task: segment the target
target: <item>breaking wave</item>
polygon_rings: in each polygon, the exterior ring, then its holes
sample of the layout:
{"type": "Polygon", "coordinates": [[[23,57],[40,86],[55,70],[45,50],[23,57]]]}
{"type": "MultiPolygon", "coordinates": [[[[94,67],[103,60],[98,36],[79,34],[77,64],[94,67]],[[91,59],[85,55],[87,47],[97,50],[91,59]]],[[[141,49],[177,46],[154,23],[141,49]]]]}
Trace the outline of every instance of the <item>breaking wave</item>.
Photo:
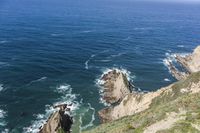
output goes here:
{"type": "Polygon", "coordinates": [[[92,59],[97,55],[93,54],[92,54],[89,59],[85,62],[85,69],[89,69],[89,63],[91,60],[92,59]]]}
{"type": "Polygon", "coordinates": [[[167,53],[165,54],[166,58],[164,60],[163,58],[163,63],[168,69],[169,70],[170,70],[169,65],[170,67],[170,63],[177,63],[176,59],[177,55],[184,57],[188,55],[188,53],[183,53],[179,54],[181,53],[177,54],[172,53],[174,54],[170,53],[172,54],[168,53],[167,53]]]}
{"type": "MultiPolygon", "coordinates": [[[[72,106],[68,107],[71,109],[71,113],[74,114],[75,114],[76,109],[80,108],[79,107],[79,102],[77,100],[77,95],[72,93],[72,89],[70,85],[66,84],[62,85],[60,85],[60,86],[56,88],[55,92],[61,94],[62,94],[61,98],[58,99],[58,102],[54,103],[53,104],[53,105],[64,104],[69,104],[73,103],[72,106]]],[[[24,133],[37,133],[39,132],[39,128],[44,124],[45,124],[46,121],[50,115],[54,112],[58,110],[59,109],[52,108],[54,107],[50,105],[46,105],[45,113],[43,114],[39,114],[35,115],[35,120],[31,122],[31,126],[27,127],[24,128],[24,133]]]]}
{"type": "Polygon", "coordinates": [[[5,120],[6,115],[7,115],[5,111],[1,109],[0,110],[0,130],[2,130],[2,132],[0,133],[8,133],[8,129],[5,129],[5,127],[7,124],[7,122],[5,120]]]}
{"type": "Polygon", "coordinates": [[[4,89],[3,86],[3,84],[0,84],[0,92],[4,89]]]}
{"type": "Polygon", "coordinates": [[[100,99],[100,103],[101,103],[105,106],[109,106],[111,105],[107,103],[103,98],[103,92],[104,88],[101,86],[105,83],[104,80],[102,80],[102,77],[112,71],[115,70],[118,72],[121,72],[127,77],[128,81],[133,82],[133,81],[135,77],[135,76],[132,75],[131,72],[125,69],[121,68],[108,68],[104,70],[103,69],[103,74],[98,77],[95,81],[96,86],[101,89],[99,89],[100,99]]]}
{"type": "Polygon", "coordinates": [[[182,48],[186,47],[183,45],[177,45],[177,47],[182,48]]]}
{"type": "Polygon", "coordinates": [[[165,78],[164,81],[169,82],[170,80],[171,79],[165,78]]]}
{"type": "Polygon", "coordinates": [[[95,121],[95,109],[90,105],[92,104],[88,103],[88,108],[86,112],[89,112],[91,110],[92,111],[91,120],[89,123],[84,126],[82,126],[82,118],[84,115],[83,113],[82,116],[80,118],[81,125],[80,129],[81,131],[93,126],[93,122],[95,121]]]}

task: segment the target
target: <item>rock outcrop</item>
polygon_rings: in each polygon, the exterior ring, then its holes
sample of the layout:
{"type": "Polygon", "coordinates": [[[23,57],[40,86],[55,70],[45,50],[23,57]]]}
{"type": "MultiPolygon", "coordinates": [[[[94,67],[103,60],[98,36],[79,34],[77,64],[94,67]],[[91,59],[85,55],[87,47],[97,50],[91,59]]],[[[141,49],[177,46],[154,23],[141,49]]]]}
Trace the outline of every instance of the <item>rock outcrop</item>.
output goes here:
{"type": "Polygon", "coordinates": [[[200,46],[196,47],[198,48],[195,48],[194,52],[191,54],[184,57],[183,57],[179,55],[176,57],[177,61],[190,73],[192,73],[200,71],[200,46]]]}
{"type": "Polygon", "coordinates": [[[182,56],[178,54],[175,57],[176,61],[186,70],[183,72],[182,72],[175,67],[172,62],[168,62],[167,64],[170,71],[174,77],[178,80],[184,79],[192,73],[200,71],[200,46],[198,46],[194,51],[193,53],[185,56],[182,56]]]}
{"type": "Polygon", "coordinates": [[[199,117],[200,103],[199,98],[200,100],[200,72],[196,72],[191,74],[183,80],[177,82],[166,87],[161,88],[157,91],[144,94],[138,93],[132,93],[126,96],[119,105],[102,110],[102,118],[108,123],[104,123],[91,130],[84,132],[87,133],[135,133],[133,132],[142,133],[172,133],[176,132],[185,133],[200,133],[200,122],[199,117]]]}
{"type": "MultiPolygon", "coordinates": [[[[47,121],[43,126],[40,131],[39,133],[70,133],[71,126],[73,123],[72,117],[69,115],[65,113],[67,105],[63,104],[65,105],[61,105],[55,106],[55,108],[59,108],[61,109],[57,111],[52,114],[47,121]]],[[[69,111],[69,109],[67,108],[68,110],[66,111],[69,111]]]]}
{"type": "MultiPolygon", "coordinates": [[[[108,122],[115,120],[116,120],[125,116],[132,115],[143,111],[149,108],[152,103],[153,100],[162,95],[168,95],[173,89],[174,84],[173,84],[166,87],[162,88],[154,92],[144,93],[125,91],[127,93],[119,93],[122,94],[117,96],[124,96],[119,98],[123,99],[121,100],[120,100],[119,104],[103,109],[99,112],[99,116],[101,120],[103,123],[108,122]],[[126,95],[121,95],[124,94],[126,95]]],[[[182,72],[177,69],[170,61],[168,64],[171,72],[178,80],[182,80],[187,79],[187,77],[193,73],[200,71],[200,46],[195,49],[193,53],[184,57],[178,56],[176,56],[177,61],[186,69],[186,72],[182,72]]],[[[113,93],[114,92],[121,92],[119,88],[125,88],[120,86],[122,85],[120,84],[125,85],[124,80],[115,80],[119,78],[120,73],[114,72],[116,71],[112,71],[106,75],[102,78],[105,78],[105,86],[109,92],[112,92],[112,93],[107,93],[108,96],[112,96],[113,93]]],[[[192,87],[189,88],[183,88],[179,91],[183,92],[190,92],[192,87]]],[[[197,92],[199,91],[198,86],[200,84],[195,84],[196,86],[195,87],[197,92]]],[[[122,76],[125,80],[126,79],[122,74],[121,78],[122,76]]],[[[195,92],[195,89],[191,91],[195,92]]],[[[127,84],[126,89],[128,86],[127,84]]]]}
{"type": "Polygon", "coordinates": [[[102,76],[101,79],[103,82],[104,83],[100,85],[103,87],[103,101],[104,99],[107,103],[112,104],[119,102],[128,94],[131,92],[131,87],[132,87],[126,76],[122,71],[115,69],[111,71],[110,71],[102,76]]]}

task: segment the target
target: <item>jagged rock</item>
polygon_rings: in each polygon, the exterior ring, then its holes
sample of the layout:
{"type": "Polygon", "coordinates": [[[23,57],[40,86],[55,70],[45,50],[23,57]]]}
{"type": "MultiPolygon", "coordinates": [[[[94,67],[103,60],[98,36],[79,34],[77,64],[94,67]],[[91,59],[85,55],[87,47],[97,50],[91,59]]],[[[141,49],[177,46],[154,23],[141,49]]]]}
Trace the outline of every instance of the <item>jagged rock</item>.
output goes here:
{"type": "Polygon", "coordinates": [[[173,63],[169,61],[168,63],[167,61],[167,65],[171,73],[177,80],[181,80],[186,78],[187,77],[192,73],[200,71],[200,46],[198,46],[194,51],[193,53],[185,56],[182,56],[177,54],[175,57],[175,58],[180,65],[186,70],[183,72],[177,69],[173,63]]]}
{"type": "Polygon", "coordinates": [[[182,80],[178,82],[162,88],[154,92],[142,93],[137,92],[133,92],[127,95],[120,103],[120,104],[103,109],[100,112],[99,110],[99,115],[101,119],[102,124],[103,123],[112,121],[117,120],[123,117],[133,115],[144,111],[148,109],[153,105],[151,104],[157,104],[158,101],[155,100],[158,99],[161,101],[163,100],[165,101],[166,100],[165,97],[171,98],[174,99],[171,97],[178,97],[178,96],[186,94],[186,95],[190,94],[199,93],[200,91],[200,72],[189,75],[185,80],[182,80]]]}
{"type": "Polygon", "coordinates": [[[62,105],[59,106],[55,106],[58,107],[60,107],[60,110],[53,113],[49,118],[45,124],[44,124],[39,133],[70,133],[71,126],[73,123],[72,117],[71,117],[67,114],[65,114],[65,108],[67,108],[62,105]]]}
{"type": "Polygon", "coordinates": [[[190,73],[192,73],[200,71],[200,46],[197,46],[199,47],[195,48],[194,52],[191,54],[184,57],[183,57],[179,55],[176,56],[177,61],[190,73]]]}
{"type": "Polygon", "coordinates": [[[170,72],[171,72],[172,76],[176,78],[177,80],[181,80],[186,78],[189,74],[186,72],[182,72],[177,69],[171,62],[167,62],[169,63],[167,64],[170,72]]]}
{"type": "Polygon", "coordinates": [[[131,92],[130,90],[131,86],[131,85],[126,76],[123,72],[114,69],[114,70],[111,71],[107,73],[102,76],[101,80],[105,81],[104,82],[102,85],[103,89],[104,87],[103,94],[103,98],[107,103],[111,104],[116,103],[122,100],[125,96],[131,92]]]}

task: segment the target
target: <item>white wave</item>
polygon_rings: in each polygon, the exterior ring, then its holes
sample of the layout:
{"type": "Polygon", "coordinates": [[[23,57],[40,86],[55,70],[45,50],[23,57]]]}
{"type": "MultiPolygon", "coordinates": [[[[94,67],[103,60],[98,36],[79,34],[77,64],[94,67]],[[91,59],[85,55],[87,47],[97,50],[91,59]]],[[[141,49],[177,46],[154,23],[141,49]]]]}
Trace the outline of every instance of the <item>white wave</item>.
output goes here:
{"type": "Polygon", "coordinates": [[[82,31],[82,33],[89,33],[94,31],[91,30],[84,30],[86,31],[82,31]]]}
{"type": "Polygon", "coordinates": [[[86,125],[82,127],[81,126],[81,131],[93,126],[94,124],[93,123],[95,120],[95,110],[91,105],[89,102],[88,105],[89,107],[87,111],[92,110],[93,112],[91,116],[92,117],[90,122],[86,125]]]}
{"type": "Polygon", "coordinates": [[[117,54],[116,54],[109,56],[114,58],[115,57],[119,57],[124,54],[126,53],[119,53],[117,54]]]}
{"type": "Polygon", "coordinates": [[[85,62],[85,69],[89,69],[89,63],[96,55],[97,54],[92,54],[89,59],[85,62]]]}
{"type": "MultiPolygon", "coordinates": [[[[0,129],[4,128],[6,126],[7,122],[6,123],[5,118],[7,114],[4,110],[0,109],[0,129]]],[[[3,132],[2,130],[2,133],[8,133],[6,132],[7,130],[6,128],[3,132]]]]}
{"type": "Polygon", "coordinates": [[[9,41],[3,40],[1,42],[0,40],[0,44],[4,44],[8,42],[9,41]]]}
{"type": "Polygon", "coordinates": [[[89,65],[88,64],[90,60],[90,59],[86,61],[85,64],[85,69],[89,69],[89,65]]]}
{"type": "Polygon", "coordinates": [[[175,62],[176,62],[176,58],[177,54],[173,54],[168,53],[164,54],[167,56],[165,57],[167,58],[163,59],[163,63],[168,69],[170,64],[170,63],[175,62]]]}
{"type": "Polygon", "coordinates": [[[111,62],[113,60],[96,60],[94,61],[101,62],[111,62]]]}
{"type": "Polygon", "coordinates": [[[5,129],[0,133],[9,133],[9,129],[5,129]]]}
{"type": "Polygon", "coordinates": [[[165,78],[164,81],[169,82],[170,80],[171,79],[165,78]]]}
{"type": "Polygon", "coordinates": [[[141,28],[137,27],[135,28],[134,29],[134,30],[139,31],[152,30],[154,28],[150,27],[139,27],[141,28]]]}
{"type": "Polygon", "coordinates": [[[50,35],[54,37],[62,36],[65,34],[58,34],[54,33],[50,35]]]}
{"type": "Polygon", "coordinates": [[[170,72],[170,67],[169,69],[170,63],[177,63],[176,56],[177,58],[177,55],[184,57],[188,55],[188,53],[178,53],[174,54],[166,53],[166,55],[165,53],[166,57],[167,58],[163,59],[163,63],[168,69],[170,72]]]}
{"type": "Polygon", "coordinates": [[[4,89],[3,86],[3,84],[0,84],[0,92],[4,89]]]}
{"type": "MultiPolygon", "coordinates": [[[[60,94],[64,94],[57,100],[59,101],[55,103],[52,105],[65,104],[69,104],[73,103],[72,106],[69,107],[71,111],[70,112],[74,115],[75,115],[75,111],[80,107],[79,102],[76,101],[77,96],[76,94],[72,94],[72,89],[70,85],[66,84],[62,85],[61,85],[56,88],[55,92],[59,93],[60,94]]],[[[46,105],[45,114],[39,114],[35,115],[36,119],[35,117],[36,120],[32,121],[31,126],[27,127],[24,128],[24,133],[37,133],[39,132],[39,128],[46,123],[46,121],[52,113],[58,110],[59,109],[56,109],[49,105],[46,105]]]]}
{"type": "Polygon", "coordinates": [[[32,81],[27,85],[31,85],[30,84],[43,81],[47,79],[47,77],[42,77],[40,78],[32,81]]]}
{"type": "Polygon", "coordinates": [[[177,45],[177,47],[182,48],[186,46],[183,45],[177,45]]]}
{"type": "Polygon", "coordinates": [[[112,67],[114,68],[107,68],[103,70],[103,74],[96,79],[95,82],[95,83],[97,86],[97,87],[101,88],[99,89],[100,99],[99,98],[100,102],[101,103],[105,106],[110,106],[110,104],[109,104],[102,98],[104,94],[103,93],[104,88],[102,86],[105,82],[106,81],[102,80],[102,77],[112,71],[115,70],[118,72],[121,72],[127,77],[128,81],[133,82],[133,79],[136,77],[132,75],[130,71],[126,70],[127,69],[112,67]]]}

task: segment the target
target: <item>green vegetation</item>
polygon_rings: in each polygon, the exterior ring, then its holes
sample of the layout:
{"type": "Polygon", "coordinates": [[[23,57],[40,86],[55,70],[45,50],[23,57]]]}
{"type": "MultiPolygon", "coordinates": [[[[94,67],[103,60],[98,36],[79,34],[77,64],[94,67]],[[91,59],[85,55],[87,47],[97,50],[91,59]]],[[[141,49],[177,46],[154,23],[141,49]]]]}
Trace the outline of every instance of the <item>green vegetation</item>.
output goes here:
{"type": "MultiPolygon", "coordinates": [[[[187,80],[180,81],[172,85],[171,90],[173,91],[168,91],[164,92],[159,96],[154,99],[153,99],[152,103],[148,109],[144,111],[131,116],[128,116],[115,121],[103,124],[100,125],[91,130],[87,131],[84,132],[87,133],[142,133],[145,129],[147,127],[153,124],[166,118],[167,117],[167,113],[173,112],[177,112],[177,114],[180,110],[180,109],[185,111],[188,113],[184,114],[184,119],[176,122],[170,129],[159,131],[156,133],[195,133],[200,132],[198,129],[193,126],[194,125],[200,125],[200,93],[193,94],[185,93],[181,93],[180,89],[190,87],[191,84],[194,83],[200,82],[200,72],[193,74],[186,79],[187,80]]],[[[126,104],[126,101],[125,103],[122,104],[126,104]]]]}

